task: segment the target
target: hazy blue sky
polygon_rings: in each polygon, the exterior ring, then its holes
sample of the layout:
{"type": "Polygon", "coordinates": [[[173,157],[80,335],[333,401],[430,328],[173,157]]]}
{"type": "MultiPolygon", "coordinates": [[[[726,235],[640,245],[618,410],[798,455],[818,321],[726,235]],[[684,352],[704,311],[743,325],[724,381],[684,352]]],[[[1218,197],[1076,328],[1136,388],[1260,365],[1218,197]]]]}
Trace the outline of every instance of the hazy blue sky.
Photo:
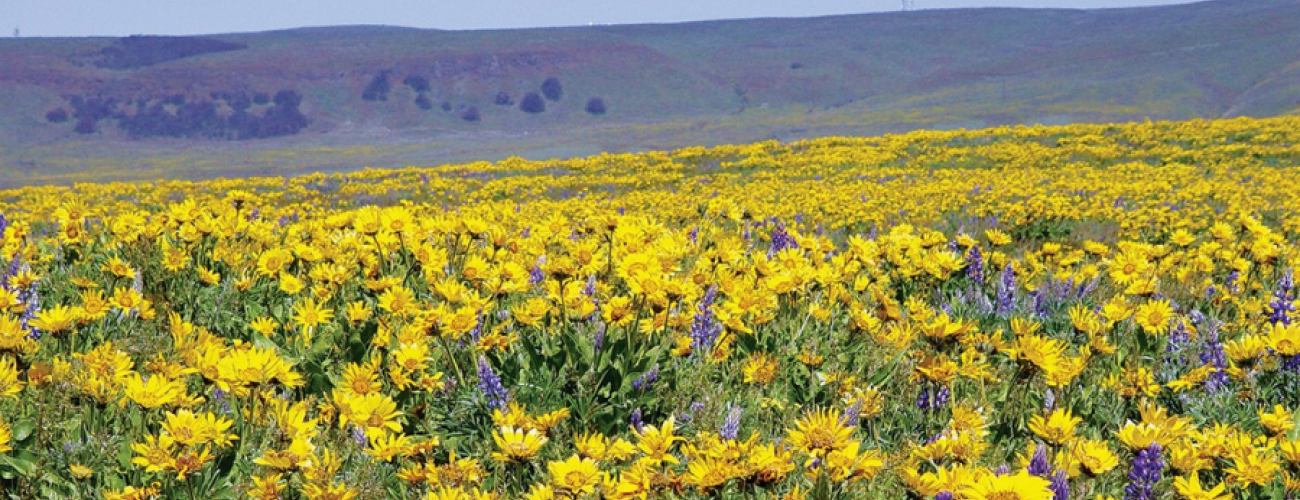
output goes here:
{"type": "MultiPolygon", "coordinates": [[[[759,17],[795,17],[900,10],[903,0],[451,0],[4,0],[0,0],[0,34],[8,35],[14,28],[20,28],[22,36],[58,36],[221,33],[346,24],[378,24],[447,29],[505,28],[688,21],[693,20],[759,17]]],[[[960,8],[993,6],[1022,7],[1101,8],[1191,3],[1183,0],[912,0],[916,9],[960,8]]]]}

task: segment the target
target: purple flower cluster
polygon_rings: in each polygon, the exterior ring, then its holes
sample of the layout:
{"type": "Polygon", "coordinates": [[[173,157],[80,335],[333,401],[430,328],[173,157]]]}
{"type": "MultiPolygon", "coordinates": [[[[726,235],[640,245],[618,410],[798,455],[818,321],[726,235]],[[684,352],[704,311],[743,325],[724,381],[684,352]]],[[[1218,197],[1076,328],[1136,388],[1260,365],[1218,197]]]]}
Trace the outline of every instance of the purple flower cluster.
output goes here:
{"type": "Polygon", "coordinates": [[[1016,295],[1016,288],[1015,273],[1011,264],[1007,264],[1001,274],[997,294],[996,314],[1001,317],[1007,317],[1014,310],[1016,295]]]}
{"type": "Polygon", "coordinates": [[[1040,443],[1037,443],[1026,470],[1029,474],[1040,477],[1047,478],[1052,472],[1053,468],[1048,458],[1048,452],[1047,447],[1040,443]]]}
{"type": "Polygon", "coordinates": [[[928,385],[923,387],[918,397],[917,404],[918,408],[928,411],[938,411],[945,408],[950,398],[950,391],[948,387],[944,386],[932,387],[928,385]]]}
{"type": "Polygon", "coordinates": [[[1155,498],[1154,486],[1162,479],[1163,461],[1161,454],[1161,448],[1158,443],[1153,443],[1148,447],[1139,451],[1128,474],[1129,482],[1125,489],[1125,500],[1151,500],[1155,498]]]}
{"type": "Polygon", "coordinates": [[[1205,381],[1206,392],[1215,393],[1225,387],[1229,381],[1226,371],[1227,366],[1226,357],[1218,333],[1218,324],[1209,323],[1202,329],[1205,339],[1199,358],[1203,364],[1210,365],[1213,369],[1205,381]]]}
{"type": "Polygon", "coordinates": [[[1069,500],[1069,494],[1068,473],[1064,470],[1058,470],[1050,477],[1050,488],[1053,493],[1053,500],[1069,500]]]}
{"type": "Polygon", "coordinates": [[[966,270],[968,277],[977,283],[984,284],[984,260],[978,245],[972,246],[967,255],[967,260],[968,264],[966,270]]]}
{"type": "Polygon", "coordinates": [[[635,379],[632,383],[634,390],[643,391],[650,389],[654,382],[658,380],[659,374],[659,368],[656,363],[651,369],[635,379]]]}
{"type": "Polygon", "coordinates": [[[738,438],[741,418],[743,414],[743,409],[739,406],[731,406],[719,432],[720,436],[724,439],[730,440],[734,440],[738,438]]]}
{"type": "Polygon", "coordinates": [[[546,279],[541,267],[544,266],[546,262],[546,257],[545,254],[539,256],[533,268],[529,272],[529,285],[537,285],[546,279]]]}
{"type": "Polygon", "coordinates": [[[778,222],[776,227],[771,234],[771,244],[767,254],[768,258],[772,257],[782,250],[787,249],[798,249],[799,247],[793,236],[786,231],[783,223],[778,222]]]}
{"type": "Polygon", "coordinates": [[[1277,287],[1268,305],[1269,309],[1269,321],[1274,324],[1289,325],[1291,322],[1290,313],[1294,312],[1295,308],[1293,303],[1294,299],[1291,292],[1294,287],[1293,269],[1287,269],[1279,282],[1277,287]]]}
{"type": "Polygon", "coordinates": [[[487,361],[485,357],[480,356],[478,362],[478,370],[479,382],[478,387],[487,400],[489,406],[495,409],[505,410],[508,402],[508,393],[502,382],[501,378],[497,375],[487,361]]]}
{"type": "Polygon", "coordinates": [[[717,294],[717,286],[715,285],[709,288],[698,304],[697,308],[698,312],[694,317],[690,333],[693,351],[697,357],[706,355],[711,348],[713,343],[722,332],[722,326],[714,316],[711,309],[717,294]]]}

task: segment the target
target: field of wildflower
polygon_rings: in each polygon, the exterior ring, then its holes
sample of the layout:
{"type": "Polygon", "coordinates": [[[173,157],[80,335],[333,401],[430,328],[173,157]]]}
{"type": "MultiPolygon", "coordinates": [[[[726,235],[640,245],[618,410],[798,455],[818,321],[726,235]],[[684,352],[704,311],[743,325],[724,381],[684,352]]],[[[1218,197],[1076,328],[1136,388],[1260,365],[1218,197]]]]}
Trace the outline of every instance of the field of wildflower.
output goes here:
{"type": "Polygon", "coordinates": [[[1300,490],[1300,322],[1293,322],[1300,211],[1300,118],[1003,128],[755,144],[538,162],[523,160],[282,178],[32,187],[0,192],[0,498],[205,499],[653,500],[678,498],[1025,500],[1293,498],[1300,490]]]}

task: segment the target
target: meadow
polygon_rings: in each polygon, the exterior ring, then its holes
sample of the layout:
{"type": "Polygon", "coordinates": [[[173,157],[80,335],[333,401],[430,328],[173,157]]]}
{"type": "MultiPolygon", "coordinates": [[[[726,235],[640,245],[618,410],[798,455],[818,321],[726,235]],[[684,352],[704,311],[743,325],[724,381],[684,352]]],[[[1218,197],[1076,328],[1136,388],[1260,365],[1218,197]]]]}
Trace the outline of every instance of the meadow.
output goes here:
{"type": "Polygon", "coordinates": [[[0,194],[0,496],[8,498],[570,500],[688,499],[1195,500],[1294,498],[1300,491],[1300,323],[1293,322],[1300,211],[1300,116],[1283,118],[1015,127],[760,143],[546,161],[522,160],[281,177],[23,187],[0,194]]]}

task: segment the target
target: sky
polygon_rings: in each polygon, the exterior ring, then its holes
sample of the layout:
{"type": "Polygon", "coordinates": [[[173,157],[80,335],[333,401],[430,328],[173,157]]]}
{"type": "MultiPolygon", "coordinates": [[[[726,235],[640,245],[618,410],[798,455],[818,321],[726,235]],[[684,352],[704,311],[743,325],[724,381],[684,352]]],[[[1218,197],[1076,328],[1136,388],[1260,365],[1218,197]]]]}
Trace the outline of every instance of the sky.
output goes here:
{"type": "MultiPolygon", "coordinates": [[[[180,35],[259,31],[313,26],[372,24],[444,29],[484,29],[671,22],[762,17],[800,17],[875,12],[899,11],[903,0],[443,0],[0,0],[0,34],[9,35],[16,28],[21,36],[123,36],[135,34],[180,35]]],[[[1110,8],[1191,3],[1185,0],[909,0],[915,10],[980,7],[1110,8]]]]}

